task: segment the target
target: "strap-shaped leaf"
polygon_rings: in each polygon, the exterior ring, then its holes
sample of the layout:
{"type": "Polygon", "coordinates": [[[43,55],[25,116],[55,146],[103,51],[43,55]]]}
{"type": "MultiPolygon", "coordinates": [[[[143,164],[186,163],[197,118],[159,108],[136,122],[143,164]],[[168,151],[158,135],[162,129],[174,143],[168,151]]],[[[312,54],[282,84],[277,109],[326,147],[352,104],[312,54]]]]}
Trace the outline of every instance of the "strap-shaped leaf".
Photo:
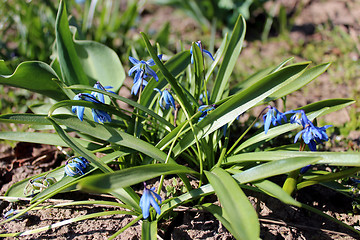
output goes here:
{"type": "Polygon", "coordinates": [[[243,192],[238,184],[231,175],[224,170],[220,168],[214,168],[211,172],[205,171],[205,173],[217,196],[226,214],[222,215],[232,227],[229,229],[236,239],[258,239],[260,234],[260,225],[255,210],[249,201],[247,197],[243,192]]]}
{"type": "Polygon", "coordinates": [[[242,48],[243,41],[245,36],[246,28],[246,24],[245,19],[240,14],[235,25],[229,41],[226,48],[223,61],[220,66],[219,71],[216,77],[215,82],[211,94],[211,102],[216,102],[221,101],[224,90],[228,83],[229,78],[232,73],[238,58],[242,48]]]}
{"type": "Polygon", "coordinates": [[[89,81],[85,73],[81,64],[75,48],[69,28],[68,18],[64,1],[61,1],[59,6],[58,13],[56,18],[55,27],[56,40],[57,50],[61,71],[62,75],[62,80],[68,85],[78,84],[89,85],[89,81]]]}
{"type": "Polygon", "coordinates": [[[112,173],[99,175],[91,176],[85,178],[80,181],[78,187],[81,189],[94,192],[110,192],[116,189],[126,187],[146,181],[162,175],[167,175],[184,173],[189,174],[197,174],[196,172],[184,166],[176,164],[152,164],[148,165],[145,165],[133,167],[117,171],[112,173]]]}
{"type": "Polygon", "coordinates": [[[5,69],[5,62],[2,60],[0,60],[0,84],[21,88],[47,96],[54,99],[58,101],[68,99],[68,98],[62,89],[54,79],[57,79],[58,77],[54,70],[50,66],[45,63],[37,61],[31,61],[20,63],[12,75],[6,67],[5,69]]]}
{"type": "Polygon", "coordinates": [[[316,164],[328,164],[334,166],[360,166],[360,153],[354,152],[324,152],[292,151],[268,151],[266,152],[260,152],[244,153],[232,156],[227,159],[227,164],[233,164],[248,161],[277,161],[283,159],[295,157],[318,157],[322,158],[316,164]]]}

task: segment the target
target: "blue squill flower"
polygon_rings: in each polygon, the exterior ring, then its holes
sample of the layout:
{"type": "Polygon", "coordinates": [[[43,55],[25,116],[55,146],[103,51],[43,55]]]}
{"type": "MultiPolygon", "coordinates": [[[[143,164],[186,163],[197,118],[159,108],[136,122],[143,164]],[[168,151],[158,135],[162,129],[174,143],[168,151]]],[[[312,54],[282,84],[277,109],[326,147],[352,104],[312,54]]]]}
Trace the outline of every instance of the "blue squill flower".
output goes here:
{"type": "MultiPolygon", "coordinates": [[[[97,89],[113,93],[115,94],[116,93],[110,90],[106,90],[109,89],[114,88],[110,86],[102,86],[98,81],[93,87],[97,89]]],[[[91,95],[92,95],[101,102],[104,103],[105,103],[104,95],[101,93],[96,92],[92,92],[91,95]]]]}
{"type": "Polygon", "coordinates": [[[142,197],[141,196],[139,205],[142,210],[143,218],[146,219],[149,217],[150,205],[154,207],[154,208],[158,214],[161,214],[161,211],[156,199],[161,203],[162,201],[160,196],[153,190],[155,190],[155,186],[150,189],[146,188],[146,183],[144,183],[144,191],[142,197]]]}
{"type": "Polygon", "coordinates": [[[143,89],[148,83],[149,82],[144,79],[148,76],[143,72],[145,71],[141,70],[137,72],[136,72],[133,83],[135,83],[134,84],[131,90],[131,94],[137,95],[138,91],[139,92],[141,85],[143,89]]]}
{"type": "Polygon", "coordinates": [[[83,175],[84,173],[84,171],[89,164],[89,161],[83,157],[78,157],[80,158],[72,158],[66,161],[66,163],[64,169],[66,175],[69,176],[83,175]]]}
{"type": "MultiPolygon", "coordinates": [[[[111,122],[111,118],[108,113],[98,109],[92,109],[92,114],[95,122],[100,122],[102,123],[107,122],[111,122]]],[[[88,93],[80,93],[75,96],[73,100],[83,100],[95,103],[98,103],[103,104],[97,98],[92,95],[88,93]]],[[[86,108],[83,106],[74,106],[73,105],[72,110],[75,114],[76,112],[78,117],[81,121],[83,121],[84,109],[86,108]]]]}
{"type": "MultiPolygon", "coordinates": [[[[140,60],[140,61],[130,56],[129,57],[130,62],[134,64],[134,66],[130,69],[128,73],[130,77],[134,72],[138,73],[144,71],[143,75],[144,74],[147,74],[152,76],[157,81],[158,81],[158,77],[155,71],[150,68],[150,67],[155,65],[155,63],[153,59],[147,60],[149,61],[140,60]]],[[[135,80],[137,81],[140,76],[141,75],[138,75],[138,79],[136,75],[135,74],[134,82],[135,84],[135,80]]],[[[160,60],[162,58],[162,54],[157,56],[160,60]]]]}
{"type": "Polygon", "coordinates": [[[202,115],[200,117],[198,121],[199,122],[206,117],[208,113],[215,109],[215,105],[201,105],[198,109],[198,111],[202,112],[202,115]]]}
{"type": "Polygon", "coordinates": [[[305,128],[308,123],[311,122],[307,117],[304,110],[291,110],[284,113],[285,114],[293,114],[293,116],[291,116],[290,121],[291,124],[296,124],[294,123],[301,125],[305,128]]]}
{"type": "Polygon", "coordinates": [[[324,141],[328,141],[328,137],[325,130],[333,125],[327,125],[323,127],[318,127],[314,126],[312,122],[310,120],[302,131],[300,131],[295,137],[294,142],[295,144],[300,136],[301,136],[304,141],[309,147],[311,151],[316,151],[316,144],[322,143],[324,141]]]}
{"type": "MultiPolygon", "coordinates": [[[[202,48],[202,46],[201,41],[197,41],[196,43],[198,47],[199,47],[203,54],[205,53],[206,54],[214,61],[214,59],[211,53],[208,51],[202,48]]],[[[190,50],[191,58],[191,62],[193,65],[194,60],[193,55],[193,50],[191,46],[190,50]]]]}
{"type": "Polygon", "coordinates": [[[266,135],[272,123],[273,126],[277,126],[277,125],[282,123],[282,119],[285,122],[287,122],[286,114],[279,111],[274,107],[270,106],[267,106],[268,110],[266,114],[263,116],[264,126],[264,130],[266,135]]]}
{"type": "Polygon", "coordinates": [[[210,99],[210,95],[209,91],[206,91],[207,94],[206,95],[205,97],[205,92],[204,92],[200,94],[199,99],[201,104],[205,104],[209,103],[210,99]],[[207,100],[206,102],[206,97],[207,95],[207,100]]]}
{"type": "Polygon", "coordinates": [[[162,92],[162,91],[156,88],[153,89],[157,91],[158,91],[160,95],[159,104],[162,109],[168,109],[172,106],[176,110],[175,101],[173,97],[170,92],[166,89],[162,92]],[[164,105],[165,103],[165,107],[164,105]]]}

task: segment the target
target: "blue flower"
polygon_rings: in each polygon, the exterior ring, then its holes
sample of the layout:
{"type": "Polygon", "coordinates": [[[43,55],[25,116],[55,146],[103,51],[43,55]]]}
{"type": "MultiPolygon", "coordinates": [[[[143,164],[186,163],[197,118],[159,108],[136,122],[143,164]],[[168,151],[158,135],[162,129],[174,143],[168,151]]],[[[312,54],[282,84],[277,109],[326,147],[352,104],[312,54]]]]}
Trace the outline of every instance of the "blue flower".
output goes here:
{"type": "Polygon", "coordinates": [[[305,128],[308,123],[311,122],[307,117],[304,110],[291,110],[284,113],[285,114],[293,114],[293,116],[291,116],[290,121],[291,124],[295,124],[296,123],[303,126],[305,128]]]}
{"type": "Polygon", "coordinates": [[[202,115],[200,117],[198,121],[199,122],[206,117],[208,113],[215,109],[215,105],[201,105],[198,109],[198,111],[202,112],[202,115]]]}
{"type": "Polygon", "coordinates": [[[264,130],[266,135],[268,131],[271,124],[271,122],[273,126],[275,126],[282,123],[282,119],[285,122],[287,122],[287,119],[285,113],[282,113],[275,108],[276,107],[268,106],[268,110],[266,114],[263,116],[264,126],[264,130]]]}
{"type": "Polygon", "coordinates": [[[166,89],[165,89],[162,93],[160,89],[154,88],[154,90],[158,91],[160,95],[159,104],[162,109],[168,109],[172,106],[176,110],[175,101],[173,97],[170,92],[166,89]],[[165,103],[165,108],[164,106],[165,103]]]}
{"type": "MultiPolygon", "coordinates": [[[[153,59],[151,59],[147,61],[140,60],[140,61],[130,56],[129,57],[130,62],[134,64],[134,66],[130,69],[128,73],[130,77],[134,72],[138,73],[144,71],[143,75],[144,74],[148,74],[152,76],[157,81],[158,81],[158,77],[155,71],[150,68],[150,67],[155,65],[155,63],[153,59]]],[[[134,83],[139,80],[141,74],[136,74],[134,79],[134,83]]],[[[162,53],[161,55],[158,55],[159,59],[163,58],[162,57],[162,53]]],[[[145,78],[144,75],[143,78],[145,78]]]]}
{"type": "Polygon", "coordinates": [[[145,182],[144,185],[144,191],[142,197],[141,196],[139,205],[142,210],[143,218],[146,219],[150,216],[149,215],[150,205],[154,207],[154,208],[158,214],[161,214],[161,211],[156,199],[161,203],[162,201],[160,196],[154,191],[155,189],[155,187],[150,188],[152,189],[147,189],[146,186],[145,182]]]}
{"type": "MultiPolygon", "coordinates": [[[[102,123],[107,122],[111,122],[111,118],[108,113],[98,109],[92,109],[92,114],[95,122],[100,122],[102,123]]],[[[73,100],[83,100],[91,102],[98,103],[102,104],[96,97],[90,94],[86,93],[80,93],[75,96],[73,100]]],[[[74,106],[73,105],[72,110],[75,114],[76,112],[78,117],[81,121],[83,121],[84,109],[86,108],[83,106],[74,106]]]]}
{"type": "Polygon", "coordinates": [[[314,126],[312,122],[310,120],[302,131],[300,131],[295,137],[294,142],[295,144],[300,136],[301,136],[304,141],[309,147],[311,151],[316,151],[316,144],[322,143],[324,141],[328,141],[328,137],[325,130],[333,125],[327,125],[323,127],[318,127],[314,126]]]}
{"type": "MultiPolygon", "coordinates": [[[[196,43],[198,47],[199,47],[202,52],[203,53],[207,54],[214,62],[214,59],[211,53],[208,51],[202,48],[202,46],[201,41],[197,41],[196,43]]],[[[193,65],[194,60],[193,55],[193,50],[191,46],[190,50],[191,58],[191,62],[193,65]]]]}
{"type": "Polygon", "coordinates": [[[69,176],[83,175],[84,173],[84,171],[89,164],[88,160],[83,157],[78,157],[80,158],[72,158],[67,161],[65,165],[64,170],[66,175],[69,176]]]}
{"type": "Polygon", "coordinates": [[[204,92],[200,94],[199,99],[202,105],[203,104],[209,103],[210,99],[210,94],[208,90],[206,93],[207,93],[206,96],[205,96],[205,92],[204,92]],[[205,98],[206,98],[207,95],[207,98],[207,102],[203,100],[206,100],[205,98]]]}
{"type": "MultiPolygon", "coordinates": [[[[97,89],[110,92],[115,94],[115,92],[107,90],[105,89],[110,89],[114,87],[108,86],[104,86],[106,87],[102,86],[98,81],[93,87],[97,89]]],[[[94,92],[92,92],[91,95],[92,95],[101,102],[104,103],[105,103],[104,96],[102,93],[94,92]]]]}
{"type": "Polygon", "coordinates": [[[135,75],[134,82],[133,82],[134,84],[131,90],[131,94],[137,95],[137,94],[139,91],[142,84],[143,89],[148,83],[145,79],[147,76],[144,72],[143,70],[139,70],[141,71],[137,71],[135,75]]]}

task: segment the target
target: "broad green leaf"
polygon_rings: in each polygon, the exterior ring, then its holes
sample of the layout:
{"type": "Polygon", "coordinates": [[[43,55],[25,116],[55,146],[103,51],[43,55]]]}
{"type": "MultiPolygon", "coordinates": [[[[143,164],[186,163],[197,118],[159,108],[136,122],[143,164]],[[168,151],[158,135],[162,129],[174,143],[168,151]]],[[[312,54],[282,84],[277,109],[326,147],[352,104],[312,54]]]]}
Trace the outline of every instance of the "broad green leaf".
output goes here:
{"type": "Polygon", "coordinates": [[[211,172],[205,171],[205,173],[216,194],[219,199],[222,206],[227,216],[226,217],[227,222],[231,225],[231,229],[228,229],[233,234],[235,238],[240,239],[258,239],[260,235],[260,225],[255,210],[249,201],[247,197],[243,192],[238,184],[231,175],[224,170],[220,168],[214,168],[211,172]]]}
{"type": "Polygon", "coordinates": [[[167,175],[183,173],[190,174],[197,174],[192,170],[183,166],[175,164],[151,164],[149,165],[145,165],[133,167],[121,170],[111,173],[98,175],[87,177],[80,181],[78,187],[83,190],[95,192],[110,192],[116,189],[126,187],[149,180],[162,175],[167,175]]]}
{"type": "MultiPolygon", "coordinates": [[[[316,118],[324,115],[338,110],[350,105],[354,103],[355,101],[351,99],[329,99],[310,104],[298,109],[303,109],[306,113],[310,121],[316,118]]],[[[238,153],[245,148],[262,141],[267,141],[286,132],[294,130],[302,126],[295,124],[287,123],[287,124],[280,125],[275,127],[271,127],[267,133],[263,132],[251,137],[240,145],[234,150],[234,154],[238,153]]]]}
{"type": "Polygon", "coordinates": [[[123,67],[117,54],[111,49],[105,45],[99,43],[94,41],[76,40],[74,33],[73,40],[75,49],[81,65],[85,73],[89,80],[90,85],[93,86],[96,82],[100,82],[104,86],[112,86],[112,91],[117,92],[122,85],[125,79],[126,75],[123,67]]]}
{"type": "MultiPolygon", "coordinates": [[[[63,141],[59,136],[59,135],[51,133],[31,132],[0,132],[0,139],[21,142],[29,142],[34,143],[51,145],[58,146],[69,147],[68,144],[63,141]]],[[[76,138],[76,142],[77,141],[86,148],[92,150],[100,148],[101,146],[95,143],[76,138]]]]}
{"type": "Polygon", "coordinates": [[[330,63],[324,63],[307,70],[298,78],[290,84],[285,88],[283,88],[270,95],[269,97],[259,104],[264,104],[267,102],[275,100],[279,98],[287,95],[301,88],[316,78],[320,75],[325,72],[330,65],[330,63]]]}
{"type": "MultiPolygon", "coordinates": [[[[161,162],[165,161],[168,155],[163,152],[149,143],[133,136],[122,131],[117,130],[104,124],[99,124],[85,119],[81,121],[74,116],[66,115],[53,115],[52,117],[55,121],[68,127],[73,129],[77,129],[78,131],[108,142],[127,147],[135,150],[151,157],[161,162]]],[[[174,162],[173,158],[169,158],[169,162],[174,162]]]]}
{"type": "Polygon", "coordinates": [[[360,171],[360,168],[358,167],[354,168],[351,168],[337,172],[333,173],[329,173],[325,175],[312,178],[308,180],[302,182],[297,185],[297,189],[301,190],[299,189],[306,187],[324,182],[328,182],[340,179],[343,179],[353,175],[358,172],[360,171]]]}
{"type": "Polygon", "coordinates": [[[229,217],[224,210],[225,209],[221,207],[214,204],[208,203],[204,203],[200,208],[200,209],[203,208],[208,211],[216,217],[225,227],[231,233],[236,233],[236,232],[235,228],[234,230],[232,224],[228,221],[230,221],[229,217]]]}
{"type": "Polygon", "coordinates": [[[171,86],[173,91],[174,91],[178,98],[182,103],[183,106],[185,106],[187,113],[188,111],[191,115],[194,112],[190,103],[187,99],[180,86],[175,78],[164,65],[157,56],[157,55],[154,49],[146,35],[143,33],[141,33],[144,41],[147,47],[148,51],[152,58],[155,62],[159,69],[171,86]]]}
{"type": "MultiPolygon", "coordinates": [[[[35,92],[54,99],[58,101],[68,99],[68,98],[62,89],[54,79],[57,79],[58,77],[52,68],[48,65],[42,62],[36,61],[30,61],[19,64],[13,74],[9,74],[8,70],[4,70],[4,72],[0,72],[0,84],[26,89],[30,91],[35,92]]],[[[1,66],[5,65],[5,61],[0,60],[0,70],[4,69],[1,66]]]]}
{"type": "Polygon", "coordinates": [[[301,75],[307,66],[306,62],[301,64],[295,64],[284,68],[266,77],[249,88],[234,95],[214,110],[195,126],[195,133],[191,132],[187,133],[183,139],[174,147],[174,153],[176,156],[193,144],[195,140],[194,134],[196,134],[198,139],[200,139],[206,136],[225,125],[227,123],[233,120],[241,114],[283,87],[285,87],[301,75]]]}
{"type": "Polygon", "coordinates": [[[246,29],[246,23],[244,18],[240,14],[235,25],[229,41],[226,48],[223,61],[220,66],[219,71],[216,77],[215,82],[211,94],[211,103],[221,101],[223,93],[228,83],[229,78],[232,73],[240,53],[245,35],[246,29]]]}
{"type": "Polygon", "coordinates": [[[297,201],[294,199],[278,185],[268,180],[263,180],[251,183],[260,189],[267,194],[278,199],[283,202],[290,205],[301,207],[301,203],[297,201]]]}
{"type": "Polygon", "coordinates": [[[81,64],[73,42],[69,26],[67,13],[65,3],[64,1],[61,1],[58,9],[58,13],[56,19],[55,28],[57,49],[57,53],[59,60],[62,75],[62,79],[67,85],[80,84],[85,85],[89,85],[89,81],[85,73],[81,64]]]}
{"type": "Polygon", "coordinates": [[[202,92],[202,88],[204,84],[204,59],[202,51],[200,49],[194,41],[192,44],[192,56],[194,60],[195,84],[195,92],[194,97],[195,99],[199,99],[200,93],[202,92]]]}
{"type": "Polygon", "coordinates": [[[264,179],[273,176],[287,173],[292,171],[317,162],[322,158],[320,157],[294,157],[290,158],[286,158],[281,160],[265,163],[236,174],[232,176],[241,183],[246,183],[250,181],[254,181],[264,179]]]}
{"type": "Polygon", "coordinates": [[[157,240],[157,221],[152,221],[144,220],[142,223],[142,234],[141,239],[144,240],[157,240]]]}
{"type": "Polygon", "coordinates": [[[227,159],[227,163],[224,165],[239,163],[247,161],[276,161],[289,158],[304,157],[318,157],[320,158],[317,164],[328,164],[334,166],[353,166],[360,167],[360,153],[354,152],[321,152],[299,151],[268,151],[266,152],[260,152],[244,153],[232,156],[227,159]]]}
{"type": "Polygon", "coordinates": [[[22,124],[26,124],[45,125],[51,125],[51,123],[47,120],[45,115],[35,114],[24,114],[18,113],[20,114],[15,113],[13,114],[8,114],[0,115],[0,122],[13,123],[22,124]]]}

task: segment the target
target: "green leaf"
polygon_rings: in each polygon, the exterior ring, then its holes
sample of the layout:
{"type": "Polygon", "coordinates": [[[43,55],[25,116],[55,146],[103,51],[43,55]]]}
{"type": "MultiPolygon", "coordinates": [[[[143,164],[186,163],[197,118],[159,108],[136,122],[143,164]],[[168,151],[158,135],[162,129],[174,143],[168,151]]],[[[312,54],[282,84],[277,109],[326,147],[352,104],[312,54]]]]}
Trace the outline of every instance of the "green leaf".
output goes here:
{"type": "Polygon", "coordinates": [[[278,185],[268,180],[262,180],[260,181],[251,183],[260,189],[267,194],[278,199],[283,202],[287,204],[296,206],[301,207],[301,203],[297,201],[294,199],[278,185]]]}
{"type": "Polygon", "coordinates": [[[194,60],[195,80],[195,90],[194,99],[199,99],[200,93],[202,92],[202,88],[204,84],[204,60],[202,51],[200,49],[194,41],[192,44],[192,50],[193,54],[192,55],[194,60]]]}
{"type": "MultiPolygon", "coordinates": [[[[289,84],[302,74],[308,64],[306,62],[301,64],[295,64],[284,68],[268,76],[245,90],[234,95],[210,113],[201,121],[195,126],[195,133],[198,139],[200,139],[206,136],[225,125],[227,123],[233,120],[241,114],[257,104],[273,93],[286,86],[289,84]]],[[[195,140],[194,133],[191,132],[186,134],[182,140],[174,148],[174,153],[176,156],[193,144],[195,140]]]]}
{"type": "Polygon", "coordinates": [[[192,170],[183,166],[175,164],[151,164],[149,165],[145,165],[133,167],[117,171],[113,173],[97,175],[84,178],[79,183],[78,187],[83,190],[95,192],[110,192],[116,189],[126,187],[149,180],[162,175],[167,175],[183,173],[192,174],[197,174],[192,170]]]}
{"type": "Polygon", "coordinates": [[[216,77],[215,82],[211,94],[210,93],[211,98],[211,102],[217,102],[221,100],[222,96],[231,74],[232,73],[240,53],[245,35],[246,29],[246,23],[244,18],[240,14],[235,25],[231,36],[225,51],[223,62],[220,66],[219,71],[216,77]]]}
{"type": "Polygon", "coordinates": [[[290,158],[286,158],[281,160],[269,162],[256,166],[237,174],[232,176],[241,183],[245,183],[249,182],[264,179],[273,176],[287,173],[292,171],[303,167],[315,163],[321,159],[320,157],[294,157],[290,158]]]}
{"type": "MultiPolygon", "coordinates": [[[[149,143],[124,132],[115,129],[104,124],[94,123],[96,122],[85,120],[81,121],[74,116],[66,115],[53,115],[52,117],[55,121],[68,127],[73,129],[77,129],[78,131],[108,142],[127,147],[135,150],[151,157],[161,162],[165,162],[167,155],[163,152],[149,143]]],[[[169,162],[174,162],[173,158],[169,158],[169,162]]]]}
{"type": "Polygon", "coordinates": [[[57,50],[58,55],[62,76],[62,80],[68,85],[78,84],[89,85],[89,81],[83,69],[76,51],[69,28],[68,18],[64,1],[61,1],[58,9],[58,13],[56,19],[55,27],[57,50]]]}
{"type": "Polygon", "coordinates": [[[157,240],[157,221],[152,221],[144,220],[142,223],[142,234],[141,239],[144,240],[157,240]]]}
{"type": "Polygon", "coordinates": [[[260,152],[244,153],[232,156],[227,159],[227,164],[232,164],[244,162],[249,161],[276,161],[289,158],[304,157],[309,157],[320,158],[317,164],[328,164],[334,166],[353,166],[360,167],[360,153],[354,152],[321,152],[299,151],[268,151],[266,152],[260,152]]]}
{"type": "Polygon", "coordinates": [[[125,80],[126,76],[124,69],[117,54],[111,49],[105,45],[99,43],[94,41],[76,40],[75,37],[75,32],[73,38],[74,46],[81,65],[85,73],[89,80],[90,85],[93,86],[96,82],[100,82],[104,86],[112,86],[112,91],[117,92],[120,88],[125,80]]]}
{"type": "Polygon", "coordinates": [[[228,229],[233,234],[235,238],[240,239],[258,239],[260,235],[260,225],[257,216],[257,214],[249,201],[247,197],[243,192],[238,184],[233,178],[233,177],[224,170],[220,168],[214,168],[211,172],[205,171],[205,173],[210,183],[214,187],[215,192],[218,197],[226,215],[222,215],[227,221],[231,225],[231,229],[228,229]]]}
{"type": "Polygon", "coordinates": [[[57,74],[54,71],[50,66],[42,62],[36,61],[31,61],[20,63],[12,75],[8,70],[4,70],[2,66],[6,65],[4,61],[0,59],[0,84],[21,88],[47,96],[54,99],[58,101],[68,99],[67,95],[65,94],[63,90],[55,80],[52,80],[58,78],[57,74]]]}
{"type": "Polygon", "coordinates": [[[285,88],[283,88],[270,95],[269,97],[259,104],[264,104],[270,101],[272,101],[287,95],[301,88],[316,78],[327,70],[330,65],[330,63],[324,63],[307,70],[299,77],[285,88]]]}
{"type": "Polygon", "coordinates": [[[300,183],[297,185],[297,189],[300,190],[302,188],[317,184],[324,182],[328,182],[336,180],[345,178],[351,176],[356,173],[360,171],[360,168],[358,167],[354,168],[352,168],[340,171],[340,172],[333,173],[329,173],[325,175],[312,178],[306,181],[304,181],[300,183]]]}
{"type": "MultiPolygon", "coordinates": [[[[69,147],[69,145],[62,140],[59,136],[59,135],[51,133],[29,132],[0,132],[0,139],[21,142],[29,142],[34,143],[51,145],[58,146],[69,147]]],[[[92,150],[100,148],[101,146],[95,143],[91,143],[91,142],[76,138],[76,141],[77,141],[86,148],[92,150]]],[[[75,138],[71,137],[69,138],[75,139],[75,138]]]]}

